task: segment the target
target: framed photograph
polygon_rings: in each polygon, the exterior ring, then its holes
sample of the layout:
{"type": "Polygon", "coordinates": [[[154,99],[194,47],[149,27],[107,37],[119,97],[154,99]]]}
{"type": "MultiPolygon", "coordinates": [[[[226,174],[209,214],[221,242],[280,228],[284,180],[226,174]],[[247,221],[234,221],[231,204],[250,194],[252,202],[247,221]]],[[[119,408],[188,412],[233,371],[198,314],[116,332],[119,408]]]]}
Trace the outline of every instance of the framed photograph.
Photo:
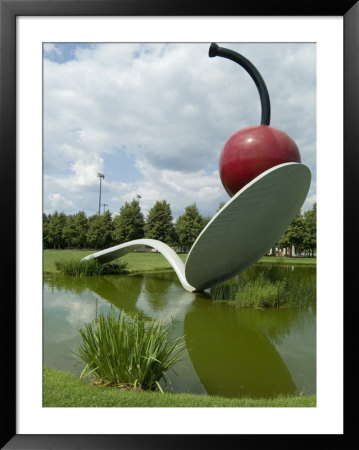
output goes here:
{"type": "MultiPolygon", "coordinates": [[[[34,1],[0,0],[1,54],[0,145],[4,207],[4,324],[3,328],[4,358],[2,448],[193,448],[204,443],[210,447],[258,441],[300,438],[304,442],[315,437],[344,439],[354,421],[344,414],[344,317],[349,328],[354,316],[351,305],[344,306],[344,285],[349,290],[349,271],[343,274],[344,253],[351,254],[347,241],[343,247],[344,221],[354,247],[357,225],[353,210],[354,177],[358,169],[358,157],[354,150],[358,141],[358,2],[349,1],[329,6],[303,2],[298,6],[282,2],[229,5],[188,5],[184,2],[142,1],[34,1]],[[238,128],[259,124],[261,97],[262,124],[269,125],[270,107],[266,123],[259,81],[229,61],[207,59],[209,47],[213,43],[242,54],[257,64],[268,86],[272,103],[271,126],[287,131],[301,149],[302,163],[310,166],[311,182],[304,206],[308,212],[318,204],[315,278],[317,299],[315,315],[288,317],[286,325],[266,316],[260,333],[254,332],[253,314],[237,308],[236,313],[208,312],[202,304],[205,298],[194,297],[184,280],[179,294],[177,283],[169,275],[145,280],[134,277],[124,286],[106,280],[106,286],[83,285],[74,301],[64,292],[75,292],[73,286],[53,279],[45,280],[43,250],[58,246],[53,239],[44,244],[43,221],[62,210],[64,220],[82,210],[93,221],[112,210],[118,217],[125,206],[137,206],[148,216],[155,201],[166,197],[178,218],[189,206],[201,205],[203,228],[228,200],[225,191],[236,197],[222,176],[223,189],[216,164],[225,139],[238,128]],[[170,378],[175,394],[184,392],[228,398],[236,397],[236,392],[260,398],[297,393],[298,398],[315,398],[314,404],[239,404],[181,403],[163,406],[142,404],[126,406],[76,402],[65,389],[52,396],[66,401],[50,400],[43,390],[44,366],[67,372],[79,373],[63,350],[73,348],[74,332],[118,303],[116,293],[122,291],[136,298],[125,307],[140,310],[147,319],[171,317],[177,321],[175,332],[187,339],[187,367],[178,370],[184,381],[170,378]],[[237,355],[243,366],[232,366],[221,353],[224,348],[237,355]],[[165,308],[145,297],[153,289],[159,289],[165,308]],[[242,335],[229,329],[245,322],[246,340],[254,345],[241,344],[242,335]],[[261,375],[257,385],[249,383],[251,363],[261,375]],[[222,346],[216,347],[216,332],[221,334],[222,346]]],[[[308,256],[304,248],[283,244],[293,256],[308,256]]],[[[172,249],[188,251],[193,243],[182,239],[172,249]]],[[[273,287],[284,290],[279,273],[273,287]]],[[[346,358],[346,371],[352,372],[352,358],[346,358]]],[[[286,292],[287,297],[296,289],[293,283],[286,292]]]]}

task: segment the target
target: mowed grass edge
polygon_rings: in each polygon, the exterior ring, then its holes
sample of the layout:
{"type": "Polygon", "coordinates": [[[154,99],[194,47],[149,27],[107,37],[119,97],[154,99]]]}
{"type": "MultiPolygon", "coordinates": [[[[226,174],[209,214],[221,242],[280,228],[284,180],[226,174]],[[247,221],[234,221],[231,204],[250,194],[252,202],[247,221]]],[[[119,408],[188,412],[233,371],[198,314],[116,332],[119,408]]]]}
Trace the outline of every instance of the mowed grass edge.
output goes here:
{"type": "Polygon", "coordinates": [[[76,377],[72,374],[45,367],[43,373],[43,407],[50,407],[316,407],[316,396],[281,396],[271,399],[254,399],[250,398],[232,399],[207,395],[200,395],[184,393],[171,393],[126,391],[115,388],[95,386],[76,377]]]}
{"type": "MultiPolygon", "coordinates": [[[[125,270],[131,273],[151,271],[173,270],[171,266],[164,256],[160,253],[148,252],[131,252],[122,257],[119,261],[128,263],[125,270]]],[[[94,252],[94,250],[51,250],[47,249],[43,251],[43,273],[60,273],[56,266],[56,262],[62,260],[80,259],[94,252]]],[[[316,266],[316,258],[286,257],[276,257],[264,256],[257,264],[273,264],[296,265],[305,265],[316,266]]],[[[179,254],[179,257],[185,262],[188,254],[179,254]]]]}
{"type": "MultiPolygon", "coordinates": [[[[139,272],[156,271],[169,270],[173,268],[161,253],[147,252],[132,252],[117,260],[120,262],[127,262],[126,271],[132,273],[139,272]]],[[[47,250],[49,249],[43,251],[43,272],[48,273],[59,274],[60,272],[56,267],[56,262],[62,260],[78,260],[96,251],[92,250],[47,250]]],[[[188,255],[179,253],[179,257],[184,261],[188,255]]]]}

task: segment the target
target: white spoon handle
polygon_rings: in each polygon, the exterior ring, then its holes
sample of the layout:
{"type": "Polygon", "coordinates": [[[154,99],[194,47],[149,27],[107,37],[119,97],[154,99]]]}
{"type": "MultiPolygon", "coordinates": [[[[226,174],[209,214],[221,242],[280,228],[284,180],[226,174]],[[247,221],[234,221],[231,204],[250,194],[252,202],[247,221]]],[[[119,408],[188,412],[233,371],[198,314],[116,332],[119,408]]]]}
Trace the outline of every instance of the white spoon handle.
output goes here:
{"type": "Polygon", "coordinates": [[[112,261],[126,254],[144,246],[148,246],[156,249],[167,259],[175,271],[182,285],[187,291],[192,292],[196,289],[188,283],[185,276],[185,267],[183,262],[174,250],[173,250],[166,244],[160,241],[152,239],[137,239],[99,251],[82,258],[82,260],[97,259],[99,262],[104,263],[112,261]]]}

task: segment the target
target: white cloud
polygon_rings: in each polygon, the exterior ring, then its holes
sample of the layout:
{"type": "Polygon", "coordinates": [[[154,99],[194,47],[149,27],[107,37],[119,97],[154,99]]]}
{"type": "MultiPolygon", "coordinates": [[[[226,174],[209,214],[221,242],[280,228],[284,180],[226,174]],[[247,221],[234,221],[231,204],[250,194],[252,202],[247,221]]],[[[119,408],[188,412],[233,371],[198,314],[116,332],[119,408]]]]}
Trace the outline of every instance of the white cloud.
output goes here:
{"type": "MultiPolygon", "coordinates": [[[[141,195],[141,204],[145,213],[157,200],[165,199],[170,202],[175,215],[182,213],[184,206],[196,202],[202,214],[214,215],[220,201],[228,199],[221,184],[218,172],[214,172],[222,148],[229,136],[242,127],[260,124],[260,103],[257,90],[249,75],[237,65],[222,58],[208,58],[209,44],[103,44],[87,48],[78,47],[70,61],[60,64],[48,59],[44,59],[44,188],[46,213],[61,205],[74,212],[83,209],[89,214],[96,213],[98,205],[98,170],[106,174],[103,187],[111,211],[117,212],[124,202],[141,195]],[[118,178],[111,158],[116,152],[130,155],[134,160],[136,172],[121,159],[121,169],[131,174],[130,181],[123,183],[118,178]],[[55,201],[54,195],[61,195],[61,200],[55,201]]],[[[303,163],[311,168],[315,182],[316,124],[315,44],[222,44],[245,55],[257,66],[267,84],[272,104],[272,126],[282,129],[296,141],[300,149],[303,163]]],[[[57,47],[48,44],[47,53],[55,52],[57,47]]]]}
{"type": "Polygon", "coordinates": [[[74,204],[73,204],[72,200],[68,200],[65,198],[59,193],[50,193],[48,196],[49,204],[51,209],[59,211],[68,210],[72,208],[73,208],[74,204]]]}
{"type": "Polygon", "coordinates": [[[55,44],[51,43],[44,43],[43,45],[43,49],[44,55],[48,57],[52,55],[56,55],[60,56],[61,55],[61,51],[60,50],[55,44]]]}

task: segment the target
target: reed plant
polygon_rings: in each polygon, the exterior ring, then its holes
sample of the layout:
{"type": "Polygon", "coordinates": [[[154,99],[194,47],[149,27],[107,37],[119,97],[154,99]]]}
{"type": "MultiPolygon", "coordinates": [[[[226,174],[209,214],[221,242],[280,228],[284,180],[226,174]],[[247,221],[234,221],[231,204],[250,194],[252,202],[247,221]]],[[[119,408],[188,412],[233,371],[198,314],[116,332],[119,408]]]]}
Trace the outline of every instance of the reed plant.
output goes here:
{"type": "Polygon", "coordinates": [[[287,289],[287,284],[285,280],[270,281],[262,274],[261,274],[253,280],[247,282],[236,292],[234,301],[242,306],[261,307],[263,308],[268,307],[275,307],[282,306],[285,302],[285,297],[287,289]]]}
{"type": "Polygon", "coordinates": [[[290,272],[284,277],[277,277],[276,270],[268,270],[258,271],[242,274],[230,280],[216,285],[211,288],[210,293],[212,300],[225,301],[236,306],[265,308],[268,307],[293,307],[304,308],[312,305],[316,298],[316,288],[315,281],[312,277],[298,279],[290,272]]]}
{"type": "Polygon", "coordinates": [[[316,299],[316,283],[311,282],[311,280],[305,279],[299,282],[295,282],[290,279],[287,282],[286,296],[285,300],[285,304],[289,306],[295,306],[304,308],[313,305],[316,299]]]}
{"type": "Polygon", "coordinates": [[[183,337],[173,338],[170,327],[162,322],[153,320],[147,322],[141,314],[129,315],[122,313],[116,315],[113,308],[110,313],[100,315],[97,319],[80,330],[81,340],[77,355],[85,365],[80,377],[89,377],[94,383],[105,386],[117,386],[121,388],[141,390],[154,390],[158,389],[163,392],[159,382],[163,380],[167,386],[169,382],[167,373],[180,359],[185,346],[183,337]]]}
{"type": "Polygon", "coordinates": [[[228,281],[219,283],[211,287],[210,293],[212,298],[212,299],[219,300],[233,300],[235,297],[238,290],[239,290],[242,283],[237,279],[236,278],[228,281]]]}
{"type": "Polygon", "coordinates": [[[55,262],[57,270],[60,270],[64,275],[75,276],[95,276],[107,274],[118,274],[125,273],[126,262],[118,263],[120,262],[112,263],[102,264],[96,259],[92,259],[83,261],[76,259],[71,259],[67,260],[63,260],[55,262]]]}

